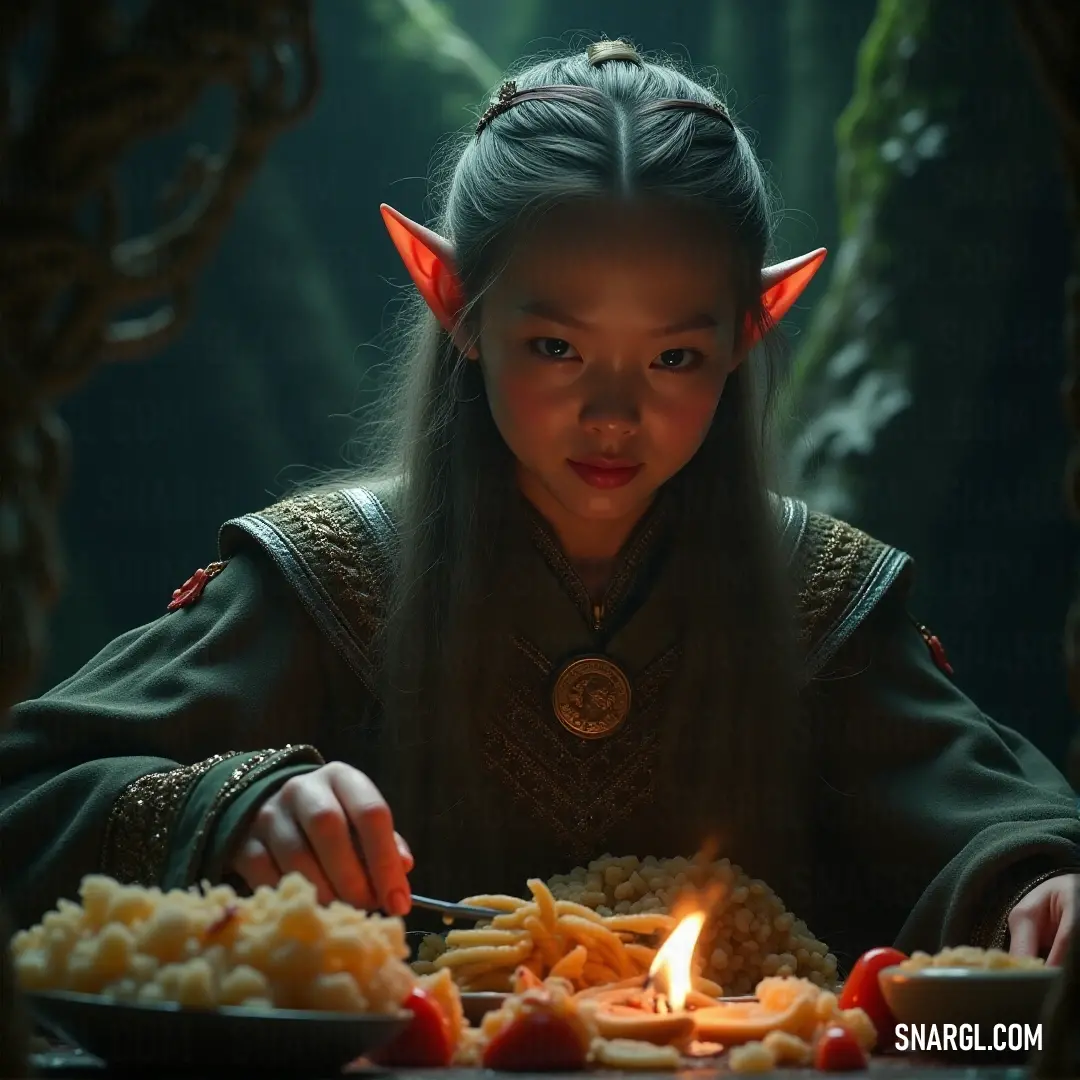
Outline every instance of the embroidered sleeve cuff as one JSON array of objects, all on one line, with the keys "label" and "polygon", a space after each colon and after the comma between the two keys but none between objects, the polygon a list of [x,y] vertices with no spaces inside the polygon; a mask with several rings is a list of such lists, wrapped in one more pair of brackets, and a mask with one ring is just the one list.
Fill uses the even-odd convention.
[{"label": "embroidered sleeve cuff", "polygon": [[188,796],[197,783],[216,766],[227,760],[240,756],[239,752],[231,751],[194,764],[144,775],[127,786],[113,805],[106,827],[100,864],[103,873],[121,882],[149,886],[160,884],[168,852],[172,831]]},{"label": "embroidered sleeve cuff", "polygon": [[1059,867],[1032,874],[1032,867],[1021,864],[1006,875],[984,907],[985,915],[973,931],[971,943],[976,946],[989,949],[1007,949],[1009,935],[1008,920],[1013,908],[1032,890],[1046,881],[1061,875],[1080,873],[1080,865]]},{"label": "embroidered sleeve cuff", "polygon": [[202,853],[201,865],[192,869],[192,880],[208,879],[213,882],[227,880],[227,868],[238,844],[262,804],[290,779],[318,769],[321,763],[302,761],[282,766],[253,780],[245,789],[229,802],[228,807],[217,817]]},{"label": "embroidered sleeve cuff", "polygon": [[232,751],[168,771],[148,774],[131,783],[115,802],[106,827],[101,862],[102,872],[123,882],[147,886],[184,887],[197,880],[207,843],[217,821],[237,797],[256,781],[278,769],[306,761],[320,766],[324,761],[313,747],[288,745],[282,749],[244,753]]}]

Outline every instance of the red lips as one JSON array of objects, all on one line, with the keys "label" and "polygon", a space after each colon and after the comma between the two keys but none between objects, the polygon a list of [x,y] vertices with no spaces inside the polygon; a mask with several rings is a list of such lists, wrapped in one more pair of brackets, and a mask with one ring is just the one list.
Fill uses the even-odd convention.
[{"label": "red lips", "polygon": [[589,457],[577,460],[568,459],[568,464],[582,480],[591,486],[601,489],[611,489],[624,486],[632,481],[643,468],[643,464],[620,458]]}]

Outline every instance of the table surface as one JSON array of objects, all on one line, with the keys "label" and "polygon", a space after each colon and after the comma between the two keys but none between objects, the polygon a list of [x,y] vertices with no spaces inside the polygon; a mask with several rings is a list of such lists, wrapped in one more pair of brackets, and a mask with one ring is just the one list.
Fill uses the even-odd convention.
[{"label": "table surface", "polygon": [[[875,1058],[866,1072],[843,1074],[845,1078],[871,1077],[875,1080],[1029,1080],[1030,1069],[1021,1065],[980,1063],[976,1060],[960,1063],[947,1063],[925,1058]],[[60,1050],[36,1055],[33,1062],[37,1075],[45,1077],[63,1077],[107,1080],[115,1074],[85,1055]],[[374,1070],[351,1071],[348,1075],[361,1080],[368,1077],[400,1077],[404,1080],[477,1080],[495,1075],[481,1070],[443,1069],[378,1071]],[[619,1073],[612,1070],[590,1074],[594,1076],[625,1077],[633,1076],[635,1080],[708,1080],[738,1076],[725,1069],[697,1067],[677,1072],[649,1072]],[[781,1080],[824,1080],[825,1074],[809,1069],[784,1068],[771,1073],[753,1075]],[[584,1073],[519,1073],[506,1075],[521,1080],[582,1080]],[[154,1068],[143,1073],[123,1072],[124,1080],[136,1080],[140,1076],[158,1078],[167,1075],[164,1069]],[[304,1080],[323,1080],[312,1075]]]},{"label": "table surface", "polygon": [[[1021,1066],[945,1065],[931,1062],[893,1061],[873,1061],[868,1071],[832,1075],[852,1079],[869,1076],[879,1080],[1028,1080],[1031,1071]],[[772,1077],[776,1080],[822,1080],[830,1075],[810,1069],[782,1068],[771,1073],[753,1074],[736,1074],[724,1069],[694,1067],[680,1072],[618,1072],[611,1070],[589,1074],[596,1077],[633,1077],[637,1080],[710,1080],[717,1077]],[[477,1070],[452,1069],[448,1070],[401,1070],[394,1074],[414,1080],[474,1080],[479,1077],[494,1075]],[[530,1077],[534,1080],[568,1080],[572,1077],[582,1080],[583,1073],[512,1074],[521,1078]]]}]

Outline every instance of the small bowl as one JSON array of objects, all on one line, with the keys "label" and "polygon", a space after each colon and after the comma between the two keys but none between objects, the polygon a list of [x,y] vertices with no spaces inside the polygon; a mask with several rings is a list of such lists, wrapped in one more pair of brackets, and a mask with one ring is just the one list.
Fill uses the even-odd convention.
[{"label": "small bowl", "polygon": [[985,1047],[994,1045],[995,1025],[1005,1025],[1005,1038],[1013,1025],[1034,1025],[1040,1023],[1044,1008],[1061,975],[1060,968],[1006,969],[987,969],[932,967],[910,973],[895,965],[879,972],[879,984],[888,1007],[899,1024],[912,1025],[934,1025],[940,1037],[944,1025],[978,1025],[979,1042]]},{"label": "small bowl", "polygon": [[465,1017],[472,1026],[479,1026],[484,1017],[490,1012],[498,1010],[503,1005],[510,995],[506,993],[494,992],[462,992],[460,996]]}]

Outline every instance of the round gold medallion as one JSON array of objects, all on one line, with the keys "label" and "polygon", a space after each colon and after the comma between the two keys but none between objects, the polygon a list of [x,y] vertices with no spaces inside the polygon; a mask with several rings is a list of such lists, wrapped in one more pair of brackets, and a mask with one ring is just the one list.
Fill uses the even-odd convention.
[{"label": "round gold medallion", "polygon": [[555,682],[552,697],[552,705],[557,718],[567,730],[584,739],[601,739],[613,733],[628,717],[631,701],[631,686],[624,672],[610,659],[599,656],[589,656],[571,660],[561,670]]}]

